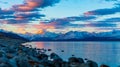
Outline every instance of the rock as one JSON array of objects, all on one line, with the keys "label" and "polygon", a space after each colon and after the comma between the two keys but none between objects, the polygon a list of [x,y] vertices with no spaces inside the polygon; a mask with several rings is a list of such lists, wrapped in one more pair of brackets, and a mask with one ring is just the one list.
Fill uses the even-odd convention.
[{"label": "rock", "polygon": [[61,50],[61,52],[64,52],[64,50]]},{"label": "rock", "polygon": [[16,60],[14,59],[16,58],[13,58],[9,60],[10,65],[13,67],[18,67],[17,64]]},{"label": "rock", "polygon": [[98,67],[98,64],[96,62],[89,60],[86,62],[89,66],[90,67]]},{"label": "rock", "polygon": [[63,62],[61,66],[64,67],[69,67],[69,63],[64,61]]},{"label": "rock", "polygon": [[73,57],[76,55],[72,54],[72,58]]},{"label": "rock", "polygon": [[99,66],[101,67],[110,67],[107,65],[103,64],[101,65]]},{"label": "rock", "polygon": [[87,64],[85,63],[81,63],[83,64],[79,64],[81,65],[77,67],[91,67]]},{"label": "rock", "polygon": [[6,56],[9,60],[10,59],[14,57],[13,54],[7,53]]},{"label": "rock", "polygon": [[70,57],[68,60],[68,61],[70,65],[70,67],[77,67],[81,65],[83,62],[84,64],[84,60],[82,58]]},{"label": "rock", "polygon": [[84,60],[81,58],[77,58],[79,62],[80,63],[84,63]]},{"label": "rock", "polygon": [[53,62],[48,60],[48,61],[41,62],[41,66],[42,65],[45,67],[54,67],[54,66]]},{"label": "rock", "polygon": [[33,60],[28,60],[29,64],[33,67],[35,67],[39,65],[40,63]]},{"label": "rock", "polygon": [[48,51],[52,51],[52,49],[48,49]]},{"label": "rock", "polygon": [[0,50],[0,57],[3,57],[5,55],[5,51],[4,50]]},{"label": "rock", "polygon": [[44,54],[40,54],[36,57],[40,60],[48,60],[48,55]]},{"label": "rock", "polygon": [[54,60],[58,60],[62,61],[62,60],[57,54],[53,53],[51,53],[50,56],[50,58]]},{"label": "rock", "polygon": [[61,67],[63,62],[63,61],[57,54],[53,53],[51,53],[50,56],[51,59],[53,59],[53,63],[55,67]]},{"label": "rock", "polygon": [[18,67],[31,67],[31,65],[29,63],[28,58],[24,55],[20,54],[20,55],[16,57],[16,59]]},{"label": "rock", "polygon": [[13,67],[10,65],[5,63],[1,63],[0,66],[1,67]]},{"label": "rock", "polygon": [[84,63],[84,60],[81,58],[71,57],[68,59],[69,63],[75,62],[78,63]]}]

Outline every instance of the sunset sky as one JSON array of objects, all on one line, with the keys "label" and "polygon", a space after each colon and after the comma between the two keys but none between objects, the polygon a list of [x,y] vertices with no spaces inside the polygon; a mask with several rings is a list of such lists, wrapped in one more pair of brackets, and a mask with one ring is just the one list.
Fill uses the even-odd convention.
[{"label": "sunset sky", "polygon": [[14,32],[17,33],[23,33],[21,34],[29,33],[38,34],[42,34],[47,31],[58,33],[65,33],[71,31],[78,31],[97,32],[103,32],[110,31],[116,29],[118,30],[120,27],[120,0],[0,0],[0,29],[1,29]]}]

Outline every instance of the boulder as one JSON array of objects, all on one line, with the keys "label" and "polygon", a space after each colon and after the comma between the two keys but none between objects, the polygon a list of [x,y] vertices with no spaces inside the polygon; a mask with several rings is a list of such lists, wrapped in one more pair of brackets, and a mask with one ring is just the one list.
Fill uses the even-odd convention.
[{"label": "boulder", "polygon": [[87,60],[87,62],[86,62],[89,66],[90,67],[98,67],[98,64],[95,62],[91,60]]}]

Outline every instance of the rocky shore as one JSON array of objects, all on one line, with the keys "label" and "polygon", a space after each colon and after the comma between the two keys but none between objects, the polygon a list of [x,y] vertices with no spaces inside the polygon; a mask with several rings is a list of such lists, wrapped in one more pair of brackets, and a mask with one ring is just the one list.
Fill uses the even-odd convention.
[{"label": "rocky shore", "polygon": [[69,58],[68,57],[68,61],[64,61],[61,57],[54,53],[52,53],[49,55],[46,54],[46,51],[51,51],[51,49],[41,49],[33,48],[30,46],[26,46],[19,44],[23,42],[24,41],[10,40],[12,41],[7,40],[9,41],[6,40],[4,43],[4,40],[0,40],[0,49],[1,47],[0,52],[0,67],[109,67],[109,66],[102,64],[104,65],[98,66],[98,64],[97,63],[91,60],[79,58],[72,56]]},{"label": "rocky shore", "polygon": [[[26,42],[27,41],[17,39],[5,38],[0,38],[0,67],[110,67],[108,66],[103,64],[99,66],[98,65],[97,63],[91,60],[87,59],[80,58],[76,57],[75,58],[73,54],[69,59],[68,57],[68,61],[63,60],[61,57],[54,53],[49,54],[51,55],[46,54],[46,51],[52,51],[52,49],[44,49],[32,48],[32,46],[28,44],[28,45],[25,46],[21,44]],[[61,51],[64,52],[64,50]]]}]

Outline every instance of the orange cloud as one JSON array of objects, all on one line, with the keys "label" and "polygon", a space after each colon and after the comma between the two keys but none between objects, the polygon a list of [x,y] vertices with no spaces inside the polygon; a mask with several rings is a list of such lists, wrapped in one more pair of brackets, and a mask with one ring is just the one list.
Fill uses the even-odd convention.
[{"label": "orange cloud", "polygon": [[25,0],[25,3],[20,5],[14,5],[13,8],[14,6],[13,10],[15,8],[16,11],[26,11],[24,12],[28,11],[31,11],[35,9],[43,4],[43,0],[37,0],[39,1],[35,0]]},{"label": "orange cloud", "polygon": [[89,11],[84,13],[85,16],[94,15],[94,13]]},{"label": "orange cloud", "polygon": [[18,31],[16,32],[20,33],[25,34],[26,32],[24,28],[18,28]]},{"label": "orange cloud", "polygon": [[23,17],[16,17],[18,18],[14,18],[17,20],[23,20]]},{"label": "orange cloud", "polygon": [[36,33],[37,34],[44,34],[44,30],[43,29],[39,29]]},{"label": "orange cloud", "polygon": [[40,2],[31,1],[27,1],[27,5],[30,7],[34,7],[32,8],[37,7],[41,5],[42,5],[43,1],[43,0],[38,1]]},{"label": "orange cloud", "polygon": [[56,26],[52,23],[45,23],[41,22],[40,24],[36,24],[32,26],[38,29],[54,29],[55,27]]},{"label": "orange cloud", "polygon": [[26,33],[39,34],[44,34],[44,32],[48,29],[52,29],[50,30],[55,29],[55,25],[51,23],[45,23],[41,22],[40,24],[8,24],[6,25],[5,23],[4,29],[10,31],[12,31],[16,33],[20,33],[25,34]]},{"label": "orange cloud", "polygon": [[19,5],[17,9],[19,10],[17,11],[21,10],[19,11],[30,11],[34,9],[34,8],[27,5]]}]

